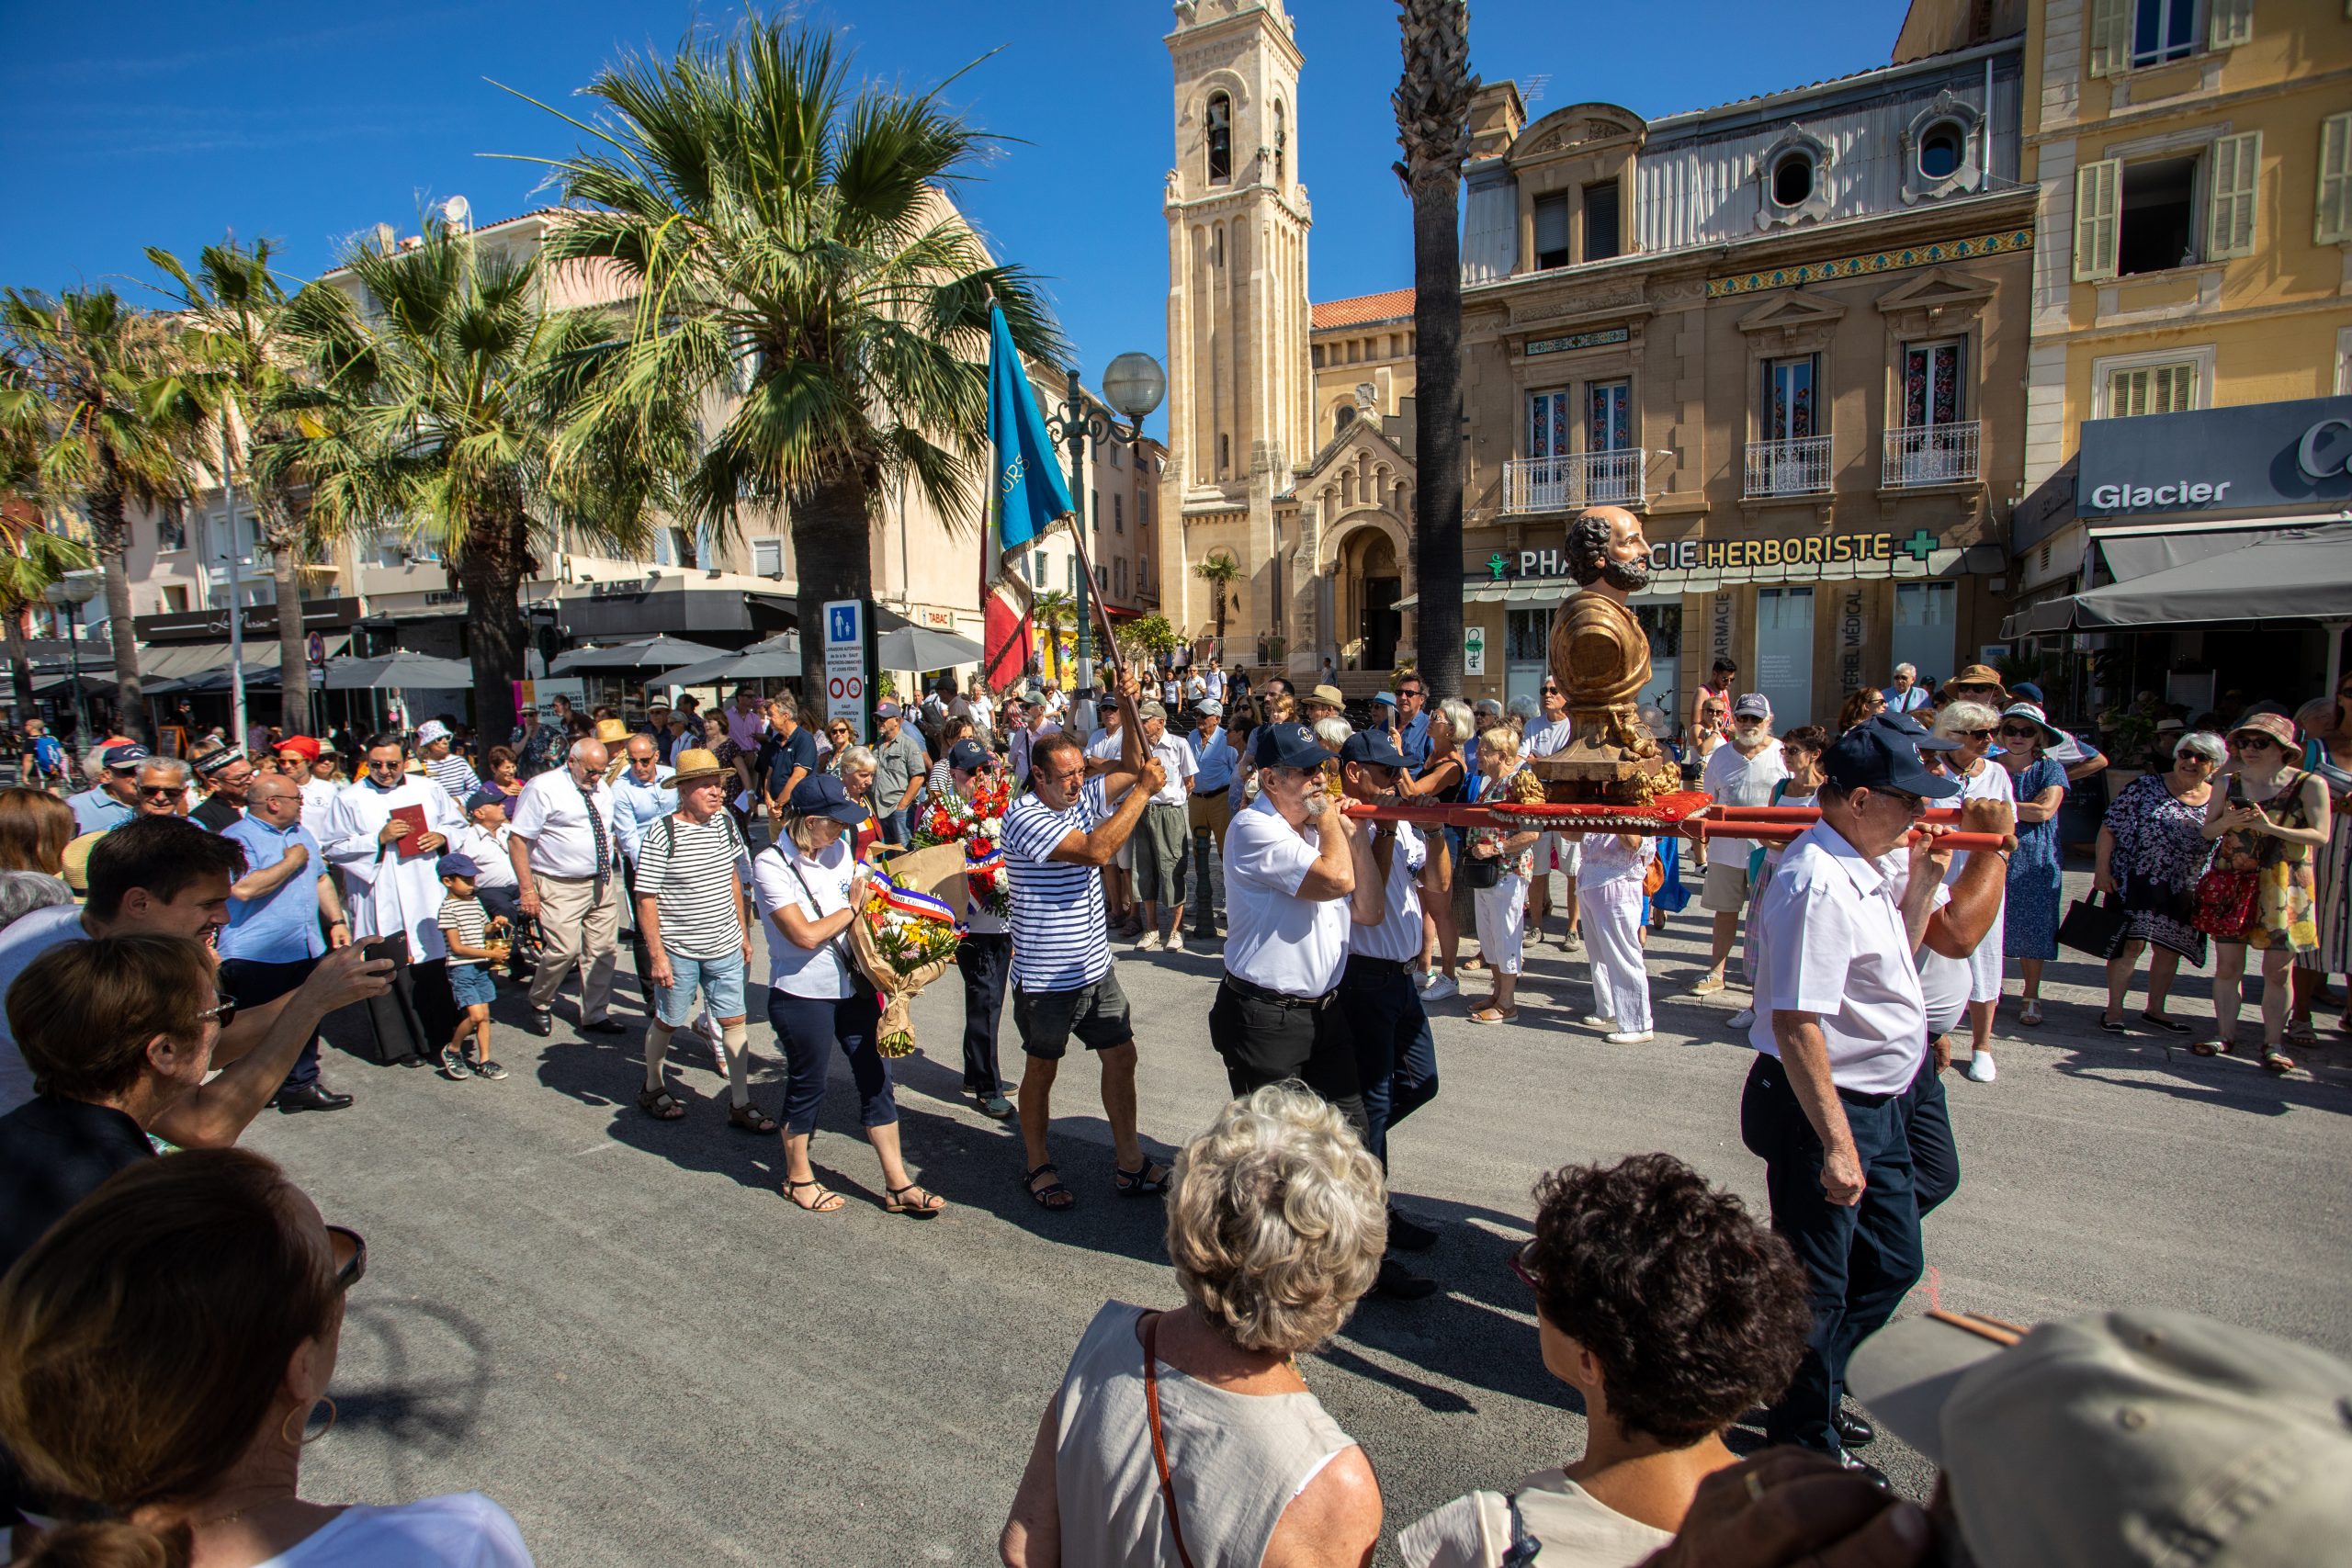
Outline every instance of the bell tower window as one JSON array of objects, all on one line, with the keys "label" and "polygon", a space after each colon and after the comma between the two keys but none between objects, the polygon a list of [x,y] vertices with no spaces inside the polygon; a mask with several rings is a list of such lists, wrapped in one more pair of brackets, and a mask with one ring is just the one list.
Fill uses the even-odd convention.
[{"label": "bell tower window", "polygon": [[1286,118],[1282,105],[1277,101],[1273,112],[1274,126],[1273,152],[1274,184],[1279,191],[1286,186]]},{"label": "bell tower window", "polygon": [[1206,142],[1207,177],[1211,183],[1229,183],[1231,178],[1231,152],[1232,112],[1230,96],[1222,91],[1211,94],[1207,102],[1206,116]]}]

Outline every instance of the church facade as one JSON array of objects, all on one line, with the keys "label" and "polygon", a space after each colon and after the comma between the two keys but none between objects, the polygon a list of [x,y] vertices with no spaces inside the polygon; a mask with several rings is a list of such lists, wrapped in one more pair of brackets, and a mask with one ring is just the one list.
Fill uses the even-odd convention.
[{"label": "church facade", "polygon": [[[1566,521],[1586,504],[1623,504],[1641,516],[1653,548],[1653,582],[1634,604],[1651,637],[1656,677],[1645,697],[1679,716],[1716,655],[1737,660],[1742,688],[1766,690],[1783,726],[1832,719],[1845,694],[1906,660],[1935,678],[1977,660],[1996,633],[2008,509],[2019,494],[2034,190],[2018,180],[2022,39],[2012,36],[1730,106],[1649,120],[1609,103],[1578,103],[1530,122],[1511,82],[1481,91],[1464,189],[1464,694],[1531,696],[1541,680],[1552,613],[1574,589],[1559,556]],[[1296,106],[1304,58],[1281,0],[1185,0],[1171,33],[1177,164],[1169,175],[1170,445],[1163,488],[1164,611],[1187,635],[1213,637],[1216,604],[1197,563],[1228,559],[1222,660],[1310,676],[1330,660],[1358,694],[1414,660],[1412,291],[1309,304]]]}]

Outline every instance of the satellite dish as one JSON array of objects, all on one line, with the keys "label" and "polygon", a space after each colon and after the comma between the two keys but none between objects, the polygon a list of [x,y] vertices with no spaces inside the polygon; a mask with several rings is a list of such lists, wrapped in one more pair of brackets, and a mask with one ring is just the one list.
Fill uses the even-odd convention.
[{"label": "satellite dish", "polygon": [[388,254],[392,252],[397,242],[397,233],[392,225],[387,222],[378,222],[370,231],[375,250]]},{"label": "satellite dish", "polygon": [[462,231],[469,227],[470,217],[470,207],[467,198],[461,195],[450,197],[443,205],[442,211],[446,221],[451,229]]}]

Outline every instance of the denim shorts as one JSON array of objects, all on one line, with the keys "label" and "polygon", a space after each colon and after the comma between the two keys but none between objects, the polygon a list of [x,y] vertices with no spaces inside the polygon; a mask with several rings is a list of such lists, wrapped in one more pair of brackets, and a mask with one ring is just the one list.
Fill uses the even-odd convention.
[{"label": "denim shorts", "polygon": [[461,1009],[478,1005],[486,1006],[493,1002],[495,996],[495,986],[486,964],[453,962],[447,965],[449,986],[456,1003]]},{"label": "denim shorts", "polygon": [[671,953],[668,959],[673,974],[673,985],[656,988],[658,1014],[664,1024],[674,1029],[689,1022],[697,986],[714,1019],[739,1019],[745,1016],[745,962],[739,948],[720,957],[698,959]]}]

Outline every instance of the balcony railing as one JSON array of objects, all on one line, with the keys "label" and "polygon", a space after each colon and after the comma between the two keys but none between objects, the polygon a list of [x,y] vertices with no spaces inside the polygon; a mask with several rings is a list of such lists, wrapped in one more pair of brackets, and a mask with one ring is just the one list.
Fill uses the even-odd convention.
[{"label": "balcony railing", "polygon": [[1566,512],[1595,504],[1641,505],[1645,498],[1643,488],[1643,451],[1637,448],[1510,460],[1505,464],[1504,511],[1511,514]]},{"label": "balcony railing", "polygon": [[1827,491],[1830,487],[1830,436],[1821,436],[1747,443],[1746,455],[1744,495],[1749,497],[1800,495]]},{"label": "balcony railing", "polygon": [[1980,423],[1971,422],[1889,429],[1883,433],[1883,483],[1887,489],[1973,482],[1980,478]]}]

